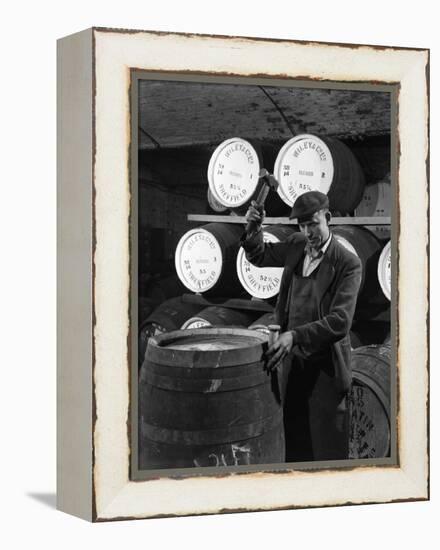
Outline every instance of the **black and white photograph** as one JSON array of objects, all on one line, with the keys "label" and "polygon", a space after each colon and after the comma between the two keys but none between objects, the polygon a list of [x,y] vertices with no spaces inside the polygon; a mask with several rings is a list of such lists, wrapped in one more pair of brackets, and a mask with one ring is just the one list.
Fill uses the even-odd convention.
[{"label": "black and white photograph", "polygon": [[131,171],[132,199],[137,208],[132,235],[132,324],[138,336],[137,353],[132,354],[132,376],[136,379],[137,395],[132,412],[137,422],[137,464],[132,473],[169,470],[210,472],[232,468],[329,468],[361,463],[392,464],[396,457],[396,413],[392,276],[395,230],[391,231],[396,177],[396,87],[391,85],[233,79],[160,76],[138,71],[132,73],[132,162]]},{"label": "black and white photograph", "polygon": [[58,313],[57,396],[58,508],[93,522],[411,501],[429,499],[429,436],[428,270],[429,50],[272,39],[91,28],[59,41]]}]

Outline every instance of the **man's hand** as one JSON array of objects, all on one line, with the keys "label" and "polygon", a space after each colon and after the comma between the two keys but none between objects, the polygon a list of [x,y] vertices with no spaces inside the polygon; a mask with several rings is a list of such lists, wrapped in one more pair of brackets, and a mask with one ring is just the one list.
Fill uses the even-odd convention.
[{"label": "man's hand", "polygon": [[256,201],[252,201],[247,211],[246,216],[246,221],[248,226],[252,228],[251,232],[255,232],[259,230],[265,218],[265,214],[264,207],[257,204]]},{"label": "man's hand", "polygon": [[292,332],[284,332],[280,336],[273,345],[269,347],[266,353],[266,360],[267,358],[266,368],[271,371],[277,368],[285,357],[292,349],[294,342],[293,336]]}]

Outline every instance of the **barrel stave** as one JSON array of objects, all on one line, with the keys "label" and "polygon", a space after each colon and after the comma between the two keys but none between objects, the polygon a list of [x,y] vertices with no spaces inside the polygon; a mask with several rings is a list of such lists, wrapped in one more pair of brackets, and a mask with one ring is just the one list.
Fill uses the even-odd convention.
[{"label": "barrel stave", "polygon": [[265,374],[266,380],[258,385],[224,392],[220,391],[223,379],[216,379],[202,380],[202,385],[198,379],[197,383],[187,384],[181,388],[185,391],[167,390],[146,383],[141,395],[144,405],[142,409],[142,416],[148,424],[176,430],[205,430],[223,427],[228,428],[242,427],[275,415],[280,415],[279,404],[277,398],[272,392],[267,392],[270,385],[270,376]]},{"label": "barrel stave", "polygon": [[149,440],[147,446],[140,451],[140,469],[182,468],[195,467],[201,468],[210,467],[244,466],[252,464],[272,464],[281,462],[280,457],[284,452],[284,438],[281,434],[278,426],[255,438],[214,445],[188,445],[163,443]]}]

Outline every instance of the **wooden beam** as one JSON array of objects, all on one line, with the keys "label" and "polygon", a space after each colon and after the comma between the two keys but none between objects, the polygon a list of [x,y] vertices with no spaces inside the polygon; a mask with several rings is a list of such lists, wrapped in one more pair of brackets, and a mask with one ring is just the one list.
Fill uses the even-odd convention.
[{"label": "wooden beam", "polygon": [[[367,226],[384,225],[391,225],[391,217],[333,217],[330,223],[332,225],[363,225]],[[203,222],[210,223],[212,222],[225,223],[246,224],[246,219],[244,216],[226,215],[191,214],[188,214],[188,221],[195,222]],[[265,220],[265,225],[297,225],[297,221],[284,217],[267,217]]]}]

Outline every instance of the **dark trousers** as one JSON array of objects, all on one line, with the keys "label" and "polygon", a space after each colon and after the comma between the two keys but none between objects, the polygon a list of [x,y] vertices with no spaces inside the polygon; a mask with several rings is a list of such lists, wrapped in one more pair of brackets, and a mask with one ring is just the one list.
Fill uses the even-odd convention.
[{"label": "dark trousers", "polygon": [[294,356],[287,382],[284,404],[284,419],[286,450],[286,462],[348,459],[349,425],[349,414],[346,396],[342,395],[335,388],[333,367],[331,359],[327,357],[315,360],[307,360]]}]

